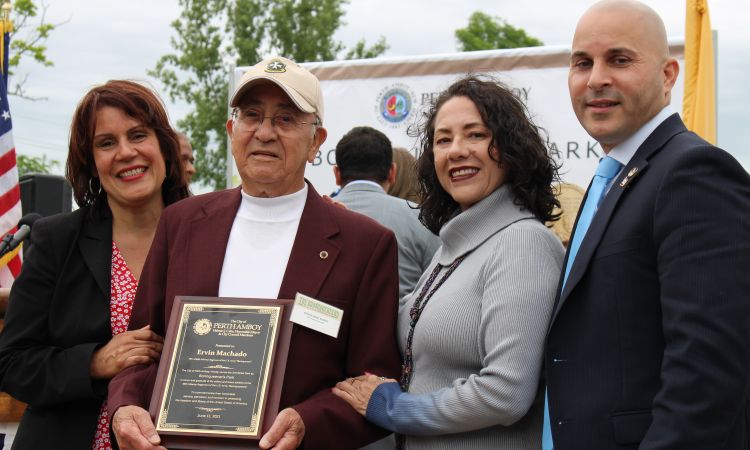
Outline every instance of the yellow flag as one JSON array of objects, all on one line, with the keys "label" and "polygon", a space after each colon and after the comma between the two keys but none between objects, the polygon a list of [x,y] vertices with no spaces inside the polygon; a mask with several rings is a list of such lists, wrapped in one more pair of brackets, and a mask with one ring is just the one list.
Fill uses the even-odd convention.
[{"label": "yellow flag", "polygon": [[4,54],[5,46],[5,37],[6,33],[9,33],[13,31],[12,23],[7,18],[3,18],[0,22],[0,65],[5,65],[5,59],[6,55]]},{"label": "yellow flag", "polygon": [[716,145],[716,122],[714,54],[708,4],[708,0],[686,0],[685,73],[683,107],[683,119],[688,129],[694,132],[712,144]]},{"label": "yellow flag", "polygon": [[4,71],[5,59],[6,55],[4,54],[5,50],[5,44],[6,34],[13,32],[13,23],[9,18],[11,9],[11,5],[9,1],[5,1],[0,9],[2,16],[0,19],[0,68]]}]

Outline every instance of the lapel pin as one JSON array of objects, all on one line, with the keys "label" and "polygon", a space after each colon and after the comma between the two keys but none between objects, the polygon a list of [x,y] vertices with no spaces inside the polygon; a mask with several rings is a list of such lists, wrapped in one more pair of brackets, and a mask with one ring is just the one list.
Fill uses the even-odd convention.
[{"label": "lapel pin", "polygon": [[624,179],[620,182],[620,186],[621,188],[625,188],[639,172],[639,171],[638,167],[633,167],[628,173]]},{"label": "lapel pin", "polygon": [[322,251],[319,253],[319,257],[322,259],[327,259],[329,255],[327,251]]}]

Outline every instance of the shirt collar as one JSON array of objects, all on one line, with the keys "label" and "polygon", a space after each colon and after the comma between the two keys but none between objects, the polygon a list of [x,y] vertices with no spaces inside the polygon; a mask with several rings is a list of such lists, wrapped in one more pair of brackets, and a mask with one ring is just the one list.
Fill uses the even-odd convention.
[{"label": "shirt collar", "polygon": [[241,190],[242,199],[236,216],[257,221],[275,221],[298,220],[305,206],[309,188],[306,182],[302,189],[296,192],[276,197],[254,197]]},{"label": "shirt collar", "polygon": [[348,186],[358,184],[363,184],[375,186],[379,188],[381,190],[383,190],[382,186],[379,184],[375,182],[368,180],[356,180],[349,182],[345,185]]},{"label": "shirt collar", "polygon": [[651,134],[662,122],[675,113],[674,108],[670,105],[664,106],[664,108],[632,135],[624,141],[610,150],[607,155],[621,163],[623,167],[627,166],[630,161],[638,149]]}]

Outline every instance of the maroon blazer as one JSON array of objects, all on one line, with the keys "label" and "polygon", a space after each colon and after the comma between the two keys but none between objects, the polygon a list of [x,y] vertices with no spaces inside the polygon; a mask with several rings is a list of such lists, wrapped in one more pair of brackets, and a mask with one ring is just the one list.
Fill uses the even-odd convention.
[{"label": "maroon blazer", "polygon": [[[351,407],[330,392],[337,381],[367,372],[396,378],[400,372],[400,358],[395,335],[398,295],[397,243],[393,233],[370,219],[325,201],[309,184],[308,195],[279,294],[279,298],[292,298],[299,292],[343,309],[344,315],[338,339],[294,324],[280,407],[292,407],[302,416],[306,429],[303,445],[307,449],[355,449],[387,433],[368,422]],[[154,332],[164,336],[174,297],[178,295],[217,296],[221,270],[231,228],[241,200],[240,189],[232,189],[189,198],[167,208],[162,215],[150,252],[145,264],[131,317],[130,328],[135,330],[150,323]],[[148,408],[157,366],[153,364],[132,367],[122,372],[110,382],[108,405],[110,417],[117,408],[126,405],[137,405]]]}]

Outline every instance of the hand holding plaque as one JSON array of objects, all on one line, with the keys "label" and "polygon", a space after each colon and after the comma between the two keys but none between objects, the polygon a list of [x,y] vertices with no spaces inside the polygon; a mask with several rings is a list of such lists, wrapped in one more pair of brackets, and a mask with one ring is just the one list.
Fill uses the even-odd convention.
[{"label": "hand holding plaque", "polygon": [[289,317],[292,300],[271,300],[194,297],[177,297],[172,311],[150,410],[155,422],[157,431],[169,448],[202,449],[248,447],[270,428],[276,416],[291,332]]},{"label": "hand holding plaque", "polygon": [[292,408],[286,408],[280,412],[273,424],[266,434],[264,435],[259,444],[261,449],[290,450],[298,448],[301,444],[305,434],[305,425],[300,415]]},{"label": "hand holding plaque", "polygon": [[160,450],[166,450],[164,446],[159,445],[161,441],[152,422],[151,417],[147,411],[140,407],[131,405],[118,408],[112,419],[112,429],[116,437],[120,450],[147,449]]}]

